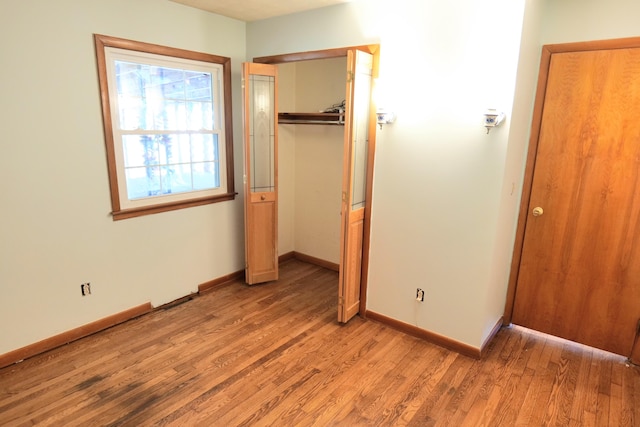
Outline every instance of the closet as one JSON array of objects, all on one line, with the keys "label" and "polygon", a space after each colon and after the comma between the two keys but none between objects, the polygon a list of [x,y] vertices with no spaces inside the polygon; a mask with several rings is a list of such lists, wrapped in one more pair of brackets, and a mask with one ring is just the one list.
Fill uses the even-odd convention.
[{"label": "closet", "polygon": [[279,113],[278,136],[278,182],[279,186],[278,207],[278,251],[280,255],[293,252],[320,261],[337,270],[340,262],[341,197],[344,149],[344,118],[340,112],[326,113],[321,112],[342,103],[345,99],[347,57],[337,57],[278,64],[278,109]]},{"label": "closet", "polygon": [[[370,99],[377,72],[378,45],[373,45],[255,58],[253,63],[243,63],[243,103],[245,167],[245,237],[246,259],[245,280],[249,285],[278,279],[278,257],[292,253],[298,258],[339,271],[338,290],[338,321],[344,323],[365,309],[370,228],[371,198],[376,132],[375,108]],[[345,106],[344,118],[341,109],[331,113],[322,112],[343,102]]]}]

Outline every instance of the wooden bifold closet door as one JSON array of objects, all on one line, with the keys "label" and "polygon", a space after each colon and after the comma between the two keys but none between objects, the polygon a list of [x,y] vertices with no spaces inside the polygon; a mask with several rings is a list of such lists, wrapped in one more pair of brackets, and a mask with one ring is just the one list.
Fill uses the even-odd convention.
[{"label": "wooden bifold closet door", "polygon": [[243,84],[244,106],[243,110],[245,171],[244,178],[245,200],[245,246],[246,258],[245,279],[247,284],[255,284],[278,279],[277,224],[278,213],[277,114],[277,69],[274,65],[243,63]]},{"label": "wooden bifold closet door", "polygon": [[360,310],[361,282],[363,262],[365,217],[367,206],[367,176],[369,165],[370,140],[375,132],[371,127],[371,91],[373,80],[373,55],[356,49],[350,49],[347,58],[347,83],[342,195],[341,222],[341,238],[339,284],[338,321],[344,323],[354,317]]}]

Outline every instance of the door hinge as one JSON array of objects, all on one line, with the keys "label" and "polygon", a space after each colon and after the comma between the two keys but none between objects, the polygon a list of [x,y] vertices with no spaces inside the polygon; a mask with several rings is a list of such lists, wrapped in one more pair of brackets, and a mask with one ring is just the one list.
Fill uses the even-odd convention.
[{"label": "door hinge", "polygon": [[354,79],[354,72],[350,70],[348,70],[347,73],[347,83],[352,82]]}]

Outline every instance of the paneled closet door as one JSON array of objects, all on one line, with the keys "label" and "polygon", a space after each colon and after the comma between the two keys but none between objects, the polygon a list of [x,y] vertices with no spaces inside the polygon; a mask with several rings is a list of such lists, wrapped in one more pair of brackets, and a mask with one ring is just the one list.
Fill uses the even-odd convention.
[{"label": "paneled closet door", "polygon": [[373,64],[373,55],[352,48],[348,52],[347,89],[345,126],[345,138],[343,162],[343,178],[341,218],[341,243],[339,285],[338,322],[346,322],[358,313],[360,304],[360,289],[362,273],[363,243],[367,186],[367,173],[371,127],[371,96]]},{"label": "paneled closet door", "polygon": [[278,279],[277,226],[278,179],[277,164],[277,69],[274,65],[243,63],[243,84],[244,156],[245,224],[245,245],[246,259],[245,280],[249,285]]}]

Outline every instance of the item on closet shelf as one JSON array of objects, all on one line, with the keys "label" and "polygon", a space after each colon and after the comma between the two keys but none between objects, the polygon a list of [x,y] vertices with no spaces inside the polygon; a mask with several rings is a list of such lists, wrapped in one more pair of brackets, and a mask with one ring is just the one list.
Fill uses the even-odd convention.
[{"label": "item on closet shelf", "polygon": [[346,100],[343,100],[342,102],[335,104],[323,110],[320,110],[321,113],[343,113],[345,110]]}]

